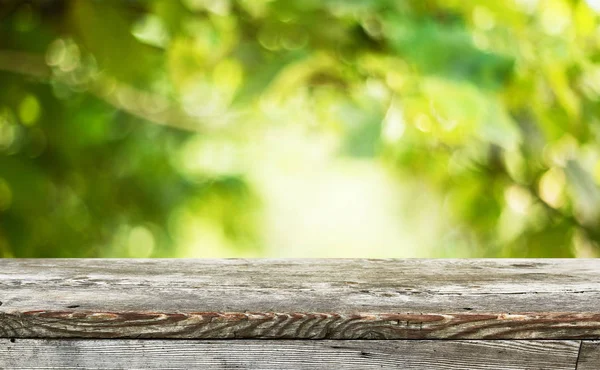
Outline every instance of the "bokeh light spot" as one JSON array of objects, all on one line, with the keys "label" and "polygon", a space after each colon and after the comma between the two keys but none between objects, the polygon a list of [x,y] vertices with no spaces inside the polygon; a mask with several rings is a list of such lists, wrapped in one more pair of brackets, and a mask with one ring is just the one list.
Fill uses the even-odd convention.
[{"label": "bokeh light spot", "polygon": [[129,232],[127,244],[127,248],[129,256],[137,258],[146,258],[151,256],[155,246],[155,239],[153,233],[149,229],[144,226],[137,226],[132,228]]},{"label": "bokeh light spot", "polygon": [[19,117],[21,122],[25,125],[34,125],[39,118],[41,113],[41,109],[40,104],[37,98],[33,95],[29,94],[22,100],[19,106]]}]

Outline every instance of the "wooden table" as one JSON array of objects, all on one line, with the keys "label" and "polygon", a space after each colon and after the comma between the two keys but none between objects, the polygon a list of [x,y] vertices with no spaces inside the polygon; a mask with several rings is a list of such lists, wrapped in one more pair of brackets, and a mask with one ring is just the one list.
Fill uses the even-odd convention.
[{"label": "wooden table", "polygon": [[106,369],[284,369],[389,368],[412,369],[600,369],[600,320],[600,260],[585,259],[453,260],[366,260],[352,259],[298,260],[234,260],[21,259],[0,259],[0,369],[72,369],[83,368]]}]

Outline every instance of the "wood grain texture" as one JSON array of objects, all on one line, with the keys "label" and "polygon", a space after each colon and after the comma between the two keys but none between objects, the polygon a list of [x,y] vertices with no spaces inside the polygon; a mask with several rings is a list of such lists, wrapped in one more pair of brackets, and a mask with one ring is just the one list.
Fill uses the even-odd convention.
[{"label": "wood grain texture", "polygon": [[600,369],[600,341],[583,341],[578,357],[577,370],[596,370]]},{"label": "wood grain texture", "polygon": [[267,341],[253,340],[219,341],[175,340],[51,340],[19,339],[12,342],[6,339],[0,339],[0,368],[13,369],[341,369],[431,369],[435,370],[492,369],[496,370],[515,369],[574,370],[579,347],[579,341],[323,341]]},{"label": "wood grain texture", "polygon": [[6,260],[0,260],[0,338],[205,338],[391,339],[600,339],[600,260],[215,260]]}]

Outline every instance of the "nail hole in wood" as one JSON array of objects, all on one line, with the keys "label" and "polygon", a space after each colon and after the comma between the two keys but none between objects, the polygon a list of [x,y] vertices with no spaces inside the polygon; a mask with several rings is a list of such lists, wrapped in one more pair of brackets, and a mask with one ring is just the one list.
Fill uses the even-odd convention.
[{"label": "nail hole in wood", "polygon": [[71,305],[67,306],[67,308],[77,308],[81,306],[79,305]]}]

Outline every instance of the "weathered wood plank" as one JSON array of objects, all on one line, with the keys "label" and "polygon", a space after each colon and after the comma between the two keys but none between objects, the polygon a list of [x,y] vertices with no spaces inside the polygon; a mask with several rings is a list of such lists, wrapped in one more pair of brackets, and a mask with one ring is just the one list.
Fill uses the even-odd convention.
[{"label": "weathered wood plank", "polygon": [[377,368],[453,370],[460,369],[541,369],[550,370],[575,369],[579,345],[578,341],[272,341],[249,340],[229,341],[161,340],[50,340],[18,339],[11,343],[8,339],[0,339],[0,368],[17,369],[218,369],[371,369]]},{"label": "weathered wood plank", "polygon": [[600,369],[600,341],[583,341],[581,345],[577,366],[577,370],[596,370]]},{"label": "weathered wood plank", "polygon": [[93,260],[5,260],[0,262],[0,337],[41,338],[75,337],[96,338],[254,338],[341,339],[561,339],[600,339],[600,260]]}]

